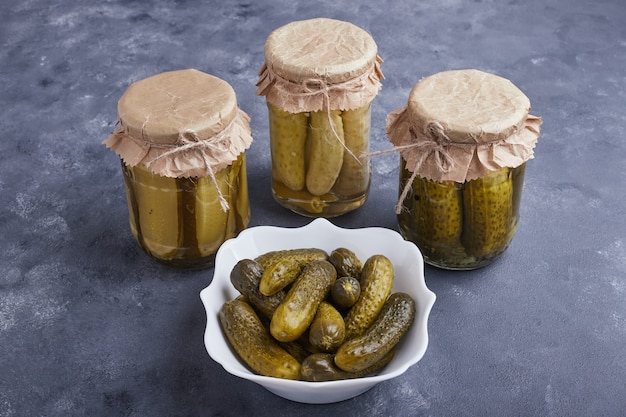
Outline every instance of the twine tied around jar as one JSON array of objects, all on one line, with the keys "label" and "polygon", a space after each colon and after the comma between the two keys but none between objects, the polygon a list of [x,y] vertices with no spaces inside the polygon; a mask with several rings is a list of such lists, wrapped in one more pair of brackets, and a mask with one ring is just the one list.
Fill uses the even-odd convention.
[{"label": "twine tied around jar", "polygon": [[313,112],[322,110],[326,111],[330,127],[336,140],[340,142],[342,146],[358,163],[362,164],[360,158],[351,151],[340,138],[339,134],[336,130],[333,122],[331,113],[333,109],[344,110],[351,110],[369,104],[381,87],[380,79],[385,77],[380,68],[383,59],[377,56],[371,70],[346,81],[335,83],[331,83],[322,78],[308,78],[299,83],[283,77],[275,72],[267,63],[263,64],[259,72],[260,79],[257,83],[257,95],[266,97],[267,101],[277,107],[290,113]]},{"label": "twine tied around jar", "polygon": [[345,141],[342,141],[338,133],[335,128],[335,124],[332,120],[331,105],[331,100],[330,93],[333,91],[339,91],[349,93],[356,93],[363,90],[364,86],[361,77],[338,84],[329,84],[321,78],[319,79],[310,78],[302,82],[303,91],[301,94],[303,97],[321,95],[324,99],[323,109],[325,109],[327,113],[328,122],[334,137],[342,146],[345,151],[359,163],[359,165],[362,165],[361,159],[354,154],[345,144]]},{"label": "twine tied around jar", "polygon": [[150,169],[154,174],[171,177],[191,177],[208,176],[215,187],[222,210],[227,211],[230,207],[217,182],[215,173],[229,165],[237,158],[239,154],[247,149],[252,141],[249,124],[250,118],[245,112],[237,109],[237,114],[227,126],[211,137],[203,138],[195,131],[188,129],[179,133],[175,143],[157,143],[131,134],[119,119],[118,126],[112,134],[103,143],[114,151],[123,159],[124,163],[131,167],[141,163]]},{"label": "twine tied around jar", "polygon": [[412,174],[406,183],[403,188],[395,209],[398,215],[401,211],[403,202],[407,196],[422,164],[430,157],[434,156],[434,162],[439,170],[444,173],[450,172],[455,167],[455,161],[450,152],[450,146],[460,146],[464,145],[475,146],[475,143],[452,143],[441,124],[436,121],[431,121],[425,124],[421,132],[417,131],[412,125],[407,126],[408,131],[412,139],[407,144],[397,145],[390,149],[368,153],[361,156],[374,156],[391,153],[399,152],[407,161],[412,160],[411,168]]},{"label": "twine tied around jar", "polygon": [[406,162],[406,168],[411,172],[411,176],[403,187],[396,206],[396,215],[401,212],[403,202],[409,193],[413,182],[418,175],[426,179],[441,182],[452,181],[461,183],[484,176],[489,172],[505,166],[516,167],[533,157],[533,149],[540,133],[541,118],[528,114],[519,127],[512,129],[507,136],[490,140],[474,135],[466,135],[466,141],[450,138],[442,124],[434,120],[423,122],[421,131],[411,120],[406,106],[390,113],[387,119],[386,132],[393,145],[391,149],[369,153],[368,156],[372,156],[398,152]]}]

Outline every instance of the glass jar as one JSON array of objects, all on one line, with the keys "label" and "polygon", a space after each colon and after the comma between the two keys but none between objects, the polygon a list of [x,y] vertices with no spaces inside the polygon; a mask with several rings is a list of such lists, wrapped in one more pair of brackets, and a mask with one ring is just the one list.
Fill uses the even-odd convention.
[{"label": "glass jar", "polygon": [[[141,247],[155,259],[178,267],[189,268],[207,267],[213,264],[216,252],[224,241],[234,237],[248,225],[250,217],[250,208],[248,196],[245,153],[241,153],[233,163],[215,174],[216,186],[209,177],[172,178],[156,174],[144,165],[128,166],[122,163],[129,214],[129,220],[131,232]],[[229,210],[222,209],[218,190],[229,205]]]},{"label": "glass jar", "polygon": [[407,106],[389,114],[387,121],[387,132],[390,139],[400,152],[399,199],[396,210],[399,229],[402,236],[416,244],[428,264],[445,269],[468,270],[483,267],[493,262],[507,249],[517,230],[526,161],[533,157],[533,149],[539,136],[541,119],[528,114],[530,104],[526,96],[508,81],[500,77],[474,70],[446,71],[423,79],[412,88]]},{"label": "glass jar", "polygon": [[265,62],[260,73],[257,94],[265,96],[268,108],[272,174],[272,193],[275,200],[282,206],[302,215],[312,217],[334,217],[356,209],[364,204],[368,196],[371,177],[371,163],[368,155],[370,143],[371,104],[380,87],[381,72],[379,66],[382,61],[377,54],[377,46],[369,34],[350,23],[321,18],[294,22],[277,29],[270,34],[265,45]]},{"label": "glass jar", "polygon": [[159,74],[133,83],[118,102],[119,128],[103,143],[120,155],[128,206],[131,233],[144,251],[157,260],[172,266],[191,269],[213,266],[216,252],[224,241],[235,236],[247,227],[250,218],[245,151],[252,141],[248,116],[238,108],[234,91],[226,82],[197,70],[182,70]]},{"label": "glass jar", "polygon": [[[504,167],[489,173],[483,177],[464,182],[447,181],[441,182],[427,179],[417,176],[411,181],[411,189],[402,203],[403,208],[398,215],[399,231],[405,239],[415,242],[420,249],[425,261],[429,264],[447,269],[475,269],[488,265],[506,250],[517,230],[521,197],[526,163],[514,168]],[[400,184],[407,184],[413,173],[406,168],[406,163],[401,157],[400,172]]]}]

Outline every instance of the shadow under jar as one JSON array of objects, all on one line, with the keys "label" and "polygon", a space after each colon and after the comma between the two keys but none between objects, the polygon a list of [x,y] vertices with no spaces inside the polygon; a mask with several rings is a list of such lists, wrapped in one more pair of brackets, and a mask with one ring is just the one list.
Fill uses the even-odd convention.
[{"label": "shadow under jar", "polygon": [[119,128],[105,141],[105,145],[116,151],[121,157],[129,214],[130,229],[138,244],[152,257],[165,264],[188,269],[196,269],[212,266],[217,251],[224,241],[235,236],[248,225],[250,217],[245,152],[252,141],[248,116],[238,108],[235,93],[227,83],[213,76],[194,70],[182,70],[159,74],[132,84],[118,102]]},{"label": "shadow under jar", "polygon": [[382,76],[376,43],[367,32],[349,23],[332,19],[320,18],[293,22],[275,30],[268,36],[264,49],[265,61],[260,73],[257,94],[266,97],[268,109],[272,172],[272,195],[279,204],[301,215],[312,217],[334,217],[356,209],[364,204],[368,196],[371,177],[371,165],[368,155],[370,140],[371,103],[380,89]]},{"label": "shadow under jar", "polygon": [[387,133],[392,143],[401,149],[399,200],[396,211],[399,229],[404,238],[417,244],[428,264],[445,269],[468,270],[483,267],[493,262],[507,249],[517,230],[526,162],[533,157],[533,150],[540,132],[541,118],[529,115],[530,103],[527,97],[509,81],[497,76],[474,70],[461,70],[439,73],[423,79],[415,85],[410,94],[407,106],[391,113],[387,121]]}]

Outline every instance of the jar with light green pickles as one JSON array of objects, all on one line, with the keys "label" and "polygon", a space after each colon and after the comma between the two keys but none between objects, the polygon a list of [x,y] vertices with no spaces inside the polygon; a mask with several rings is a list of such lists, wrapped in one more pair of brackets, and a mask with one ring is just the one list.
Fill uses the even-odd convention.
[{"label": "jar with light green pickles", "polygon": [[234,237],[248,225],[250,217],[245,152],[252,142],[248,116],[238,108],[234,90],[223,80],[196,70],[179,70],[159,74],[131,84],[118,103],[119,128],[103,143],[120,155],[128,207],[131,233],[144,251],[156,260],[175,267],[194,269],[212,266],[218,249],[225,240]]},{"label": "jar with light green pickles", "polygon": [[400,153],[400,171],[399,200],[396,209],[399,229],[404,238],[415,243],[428,264],[445,269],[468,270],[483,267],[493,262],[507,249],[517,231],[526,162],[534,156],[534,148],[540,132],[541,119],[529,114],[530,103],[527,97],[507,79],[476,70],[458,70],[439,73],[422,79],[412,89],[406,106],[389,114],[387,121],[387,135]]},{"label": "jar with light green pickles", "polygon": [[273,197],[280,205],[302,215],[312,217],[334,217],[356,209],[364,204],[368,196],[371,177],[371,163],[368,155],[370,144],[371,104],[381,87],[380,59],[375,42],[367,32],[350,23],[331,19],[321,18],[292,22],[273,31],[268,37],[264,49],[265,61],[260,73],[257,94],[266,97],[268,109]]}]

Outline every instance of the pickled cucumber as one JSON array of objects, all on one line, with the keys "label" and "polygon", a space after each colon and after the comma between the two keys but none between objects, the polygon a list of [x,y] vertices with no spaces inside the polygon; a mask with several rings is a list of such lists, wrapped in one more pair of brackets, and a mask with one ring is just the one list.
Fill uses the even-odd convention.
[{"label": "pickled cucumber", "polygon": [[344,139],[343,124],[340,110],[330,110],[330,116],[327,110],[316,111],[310,113],[310,152],[305,179],[306,189],[312,194],[318,196],[326,194],[330,191],[338,177],[343,163],[344,147]]},{"label": "pickled cucumber", "polygon": [[363,267],[360,280],[361,292],[360,296],[356,303],[352,306],[345,317],[346,333],[346,338],[350,339],[360,335],[375,321],[391,292],[394,279],[394,270],[392,262],[385,255],[377,254],[369,257],[366,261]]},{"label": "pickled cucumber", "polygon": [[251,306],[242,300],[232,300],[224,303],[219,312],[220,323],[228,341],[237,354],[253,371],[261,375],[296,380],[300,379],[301,367],[300,362],[281,347],[272,338]]},{"label": "pickled cucumber", "polygon": [[359,299],[361,292],[360,282],[357,278],[350,276],[344,276],[339,278],[338,278],[331,289],[331,297],[335,305],[342,309],[348,309],[354,305]]},{"label": "pickled cucumber", "polygon": [[317,249],[305,249],[303,250],[293,250],[284,252],[281,256],[276,257],[272,262],[268,262],[263,272],[259,287],[260,292],[266,296],[270,296],[283,289],[295,281],[306,265],[314,260],[328,259],[325,251]]},{"label": "pickled cucumber", "polygon": [[294,249],[286,249],[270,251],[264,253],[256,257],[255,260],[264,268],[268,268],[273,264],[280,262],[281,260],[288,259],[297,260],[303,264],[305,264],[318,259],[327,259],[327,254],[324,250],[316,248],[298,248]]},{"label": "pickled cucumber", "polygon": [[399,215],[408,217],[407,222],[418,237],[418,244],[427,256],[433,256],[452,247],[460,247],[460,238],[463,226],[463,211],[461,187],[454,181],[439,182],[419,177],[414,178],[412,186],[413,193],[409,195],[405,204],[410,210]]},{"label": "pickled cucumber", "polygon": [[287,187],[292,190],[298,191],[304,188],[305,180],[305,161],[304,157],[305,143],[307,135],[308,117],[307,113],[290,113],[268,103],[269,111],[270,146],[272,162],[272,170],[273,176]]},{"label": "pickled cucumber", "polygon": [[350,372],[358,372],[368,368],[379,361],[394,348],[412,324],[415,318],[416,310],[415,302],[410,295],[402,292],[397,292],[390,295],[373,324],[360,336],[349,340],[340,346],[335,355],[335,363],[340,369]]},{"label": "pickled cucumber", "polygon": [[352,250],[343,247],[341,248],[337,248],[332,251],[329,256],[329,260],[335,267],[339,277],[354,277],[358,278],[360,277],[363,266],[362,262]]},{"label": "pickled cucumber", "polygon": [[215,184],[210,177],[198,177],[196,181],[195,204],[195,230],[198,248],[202,256],[206,256],[215,253],[230,233],[228,229],[230,227],[233,231],[236,224],[235,220],[229,222],[229,215],[233,215],[235,208],[233,207],[225,211],[222,209],[219,197],[218,190],[228,202],[231,194],[230,183],[231,171],[234,171],[238,176],[238,166],[234,164],[215,173]]},{"label": "pickled cucumber", "polygon": [[337,367],[334,361],[334,355],[329,353],[315,353],[310,355],[303,360],[301,364],[301,374],[302,380],[313,382],[329,381],[358,378],[367,376],[375,373],[379,371],[389,363],[393,358],[395,354],[395,349],[388,353],[379,361],[374,364],[370,367],[358,372],[347,372]]},{"label": "pickled cucumber", "polygon": [[350,196],[359,195],[367,192],[370,182],[370,163],[368,157],[363,156],[369,151],[371,120],[371,107],[368,105],[356,109],[342,111],[341,116],[343,125],[344,141],[346,148],[351,152],[344,152],[341,170],[331,191],[343,196]]},{"label": "pickled cucumber", "polygon": [[319,306],[309,329],[309,340],[311,345],[323,352],[333,352],[344,342],[345,336],[345,325],[344,320],[341,314],[333,305],[326,301],[322,301]]},{"label": "pickled cucumber", "polygon": [[336,279],[336,272],[333,266],[326,260],[315,260],[307,265],[289,290],[285,298],[276,309],[272,317],[270,325],[270,332],[275,339],[282,342],[294,341],[300,337],[308,328],[313,320],[319,305],[326,297]]},{"label": "pickled cucumber", "polygon": [[464,225],[461,240],[468,255],[480,258],[499,253],[505,249],[509,242],[508,238],[513,216],[513,187],[510,169],[502,168],[496,171],[492,171],[483,177],[466,182],[463,191]]},{"label": "pickled cucumber", "polygon": [[176,178],[161,176],[153,173],[145,166],[136,166],[129,169],[134,177],[134,191],[137,207],[138,226],[141,238],[140,242],[148,252],[161,259],[169,259],[174,256],[183,239],[180,224],[181,218],[178,211],[180,194],[177,187]]},{"label": "pickled cucumber", "polygon": [[236,232],[245,229],[249,223],[251,215],[251,209],[249,199],[248,189],[247,166],[246,155],[245,153],[241,153],[237,161],[240,166],[237,178],[237,182],[231,185],[237,193],[234,199],[235,203],[236,227],[235,225]]},{"label": "pickled cucumber", "polygon": [[233,285],[248,301],[255,309],[264,316],[270,319],[278,306],[286,296],[286,292],[279,291],[269,297],[260,292],[259,286],[263,272],[263,267],[256,261],[249,259],[242,259],[235,264],[230,274],[230,280]]}]

